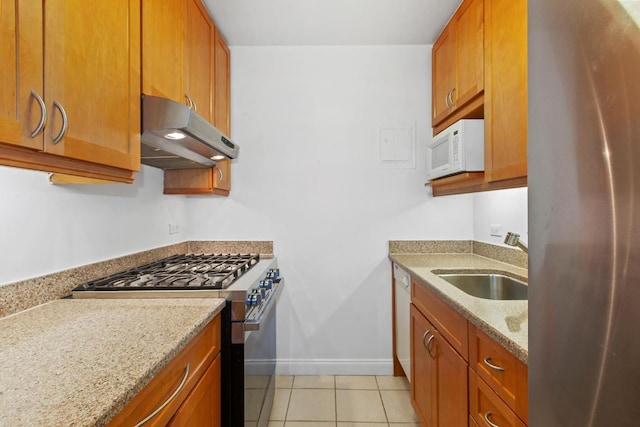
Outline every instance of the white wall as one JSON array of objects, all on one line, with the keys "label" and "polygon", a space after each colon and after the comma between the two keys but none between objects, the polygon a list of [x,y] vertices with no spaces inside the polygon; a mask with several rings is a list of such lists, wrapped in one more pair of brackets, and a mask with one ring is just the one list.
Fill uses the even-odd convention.
[{"label": "white wall", "polygon": [[[144,166],[133,184],[110,184],[100,185],[60,186],[50,184],[46,173],[0,166],[0,285],[38,276],[69,268],[186,240],[186,200],[184,196],[162,196],[163,175],[161,170]],[[170,222],[181,226],[180,233],[169,236],[167,227]]]},{"label": "white wall", "polygon": [[[503,242],[507,232],[514,232],[520,235],[523,242],[528,243],[528,238],[527,211],[528,203],[527,198],[528,190],[526,187],[513,189],[476,193],[473,195],[474,201],[474,240],[505,246]],[[502,232],[500,237],[490,235],[492,225],[501,225]]]},{"label": "white wall", "polygon": [[[280,372],[296,373],[391,373],[391,343],[390,268],[387,256],[388,239],[473,239],[501,244],[500,238],[488,238],[488,224],[501,223],[504,231],[526,232],[526,189],[433,198],[423,184],[425,173],[425,144],[431,139],[430,114],[430,46],[400,46],[392,47],[236,47],[232,49],[232,136],[241,145],[240,157],[233,166],[233,189],[230,198],[162,196],[162,172],[145,165],[133,185],[52,186],[46,173],[0,167],[0,285],[69,268],[190,239],[271,239],[288,285],[278,310]],[[379,128],[416,126],[417,160],[415,169],[386,167],[379,162],[378,145]],[[181,233],[169,236],[168,223],[179,224]]]},{"label": "white wall", "polygon": [[[278,355],[281,373],[391,373],[391,345],[390,264],[387,257],[388,239],[471,239],[473,235],[473,196],[465,195],[432,199],[425,187],[425,145],[431,138],[430,115],[431,50],[429,46],[391,46],[379,47],[232,47],[232,137],[242,147],[232,173],[233,188],[229,199],[199,196],[188,198],[189,239],[272,239],[287,286],[278,311]],[[415,169],[385,168],[378,159],[378,129],[413,124],[417,127],[417,165]]]}]

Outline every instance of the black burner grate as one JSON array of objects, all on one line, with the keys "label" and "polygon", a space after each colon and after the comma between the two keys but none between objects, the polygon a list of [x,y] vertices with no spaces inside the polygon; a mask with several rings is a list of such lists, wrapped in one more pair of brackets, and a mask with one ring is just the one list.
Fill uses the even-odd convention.
[{"label": "black burner grate", "polygon": [[238,278],[259,262],[259,254],[187,254],[185,255],[177,255],[144,265],[99,279],[91,281],[77,287],[73,291],[145,290],[173,290],[196,289],[223,289],[228,287]]}]

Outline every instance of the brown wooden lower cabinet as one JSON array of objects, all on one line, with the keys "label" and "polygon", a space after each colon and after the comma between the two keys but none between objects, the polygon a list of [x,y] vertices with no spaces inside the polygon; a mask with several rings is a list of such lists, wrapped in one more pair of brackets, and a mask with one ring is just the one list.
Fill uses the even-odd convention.
[{"label": "brown wooden lower cabinet", "polygon": [[145,426],[187,425],[208,426],[220,426],[220,368],[221,330],[220,315],[218,315],[171,361],[109,422],[108,426],[133,426],[146,419]]},{"label": "brown wooden lower cabinet", "polygon": [[524,422],[528,422],[528,367],[490,337],[470,323],[469,328],[469,365],[479,377],[485,381],[489,386]]},{"label": "brown wooden lower cabinet", "polygon": [[431,322],[412,304],[411,309],[411,390],[413,406],[419,419],[423,426],[431,427],[440,426],[455,427],[468,425],[468,412],[467,363],[452,347],[437,330]]},{"label": "brown wooden lower cabinet", "polygon": [[221,366],[220,355],[218,355],[214,361],[209,367],[199,382],[177,411],[175,415],[170,421],[169,426],[174,427],[185,427],[189,426],[208,427],[219,427],[221,424],[221,411],[220,404],[221,400],[220,389],[220,370]]},{"label": "brown wooden lower cabinet", "polygon": [[471,415],[479,426],[493,427],[492,424],[502,427],[526,427],[526,425],[498,396],[471,368],[469,371],[469,402]]}]

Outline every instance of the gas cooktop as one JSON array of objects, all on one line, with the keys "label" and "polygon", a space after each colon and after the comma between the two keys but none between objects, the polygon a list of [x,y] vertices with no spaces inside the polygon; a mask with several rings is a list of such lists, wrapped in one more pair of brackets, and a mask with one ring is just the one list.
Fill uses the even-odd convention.
[{"label": "gas cooktop", "polygon": [[77,287],[72,291],[158,290],[219,289],[226,289],[237,279],[258,263],[260,259],[258,254],[187,254],[183,255],[177,255],[137,267],[99,279],[90,281]]}]

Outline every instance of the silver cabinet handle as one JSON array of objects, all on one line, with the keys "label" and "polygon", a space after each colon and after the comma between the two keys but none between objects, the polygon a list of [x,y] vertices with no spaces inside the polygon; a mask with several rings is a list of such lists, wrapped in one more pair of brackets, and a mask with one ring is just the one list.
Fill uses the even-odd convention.
[{"label": "silver cabinet handle", "polygon": [[435,360],[435,356],[431,353],[431,344],[435,337],[435,335],[432,335],[427,341],[426,348],[428,353],[431,358]]},{"label": "silver cabinet handle", "polygon": [[52,142],[54,145],[58,143],[65,135],[67,131],[68,127],[68,120],[66,112],[61,104],[56,101],[53,102],[53,107],[58,109],[60,112],[62,116],[63,124],[62,122],[62,127],[58,135],[54,138],[53,138]]},{"label": "silver cabinet handle", "polygon": [[452,108],[451,107],[449,99],[449,97],[451,93],[451,91],[449,91],[446,96],[445,101],[447,108],[448,109]]},{"label": "silver cabinet handle", "polygon": [[448,92],[447,97],[447,105],[448,109],[452,109],[454,107],[452,95],[453,93],[453,89],[452,89]]},{"label": "silver cabinet handle", "polygon": [[491,358],[490,357],[486,357],[483,361],[485,364],[486,365],[493,369],[497,371],[505,371],[505,368],[501,367],[490,362]]},{"label": "silver cabinet handle", "polygon": [[215,168],[218,174],[219,178],[218,182],[220,183],[223,182],[223,178],[224,178],[223,174],[220,168],[218,167]]},{"label": "silver cabinet handle", "polygon": [[451,90],[450,94],[451,106],[451,108],[453,108],[457,105],[456,104],[453,97],[455,93],[456,89],[455,87]]},{"label": "silver cabinet handle", "polygon": [[487,423],[492,427],[500,427],[500,426],[492,422],[489,418],[492,414],[491,412],[487,412],[484,414],[484,418]]},{"label": "silver cabinet handle", "polygon": [[167,400],[141,421],[134,426],[139,427],[147,422],[156,415],[173,400],[176,396],[183,388],[185,384],[189,374],[190,368],[190,364],[186,364],[184,376],[181,382],[177,388]]},{"label": "silver cabinet handle", "polygon": [[186,98],[188,102],[188,106],[192,111],[197,112],[197,105],[189,95],[185,94],[185,98]]},{"label": "silver cabinet handle", "polygon": [[43,100],[38,93],[32,90],[30,94],[33,98],[35,98],[39,105],[41,112],[41,117],[39,122],[35,130],[30,133],[30,138],[35,138],[43,129],[45,125],[46,121],[46,114],[47,116],[46,106]]},{"label": "silver cabinet handle", "polygon": [[422,341],[424,347],[428,352],[427,344],[425,342],[426,337],[432,332],[429,330],[425,330],[427,331],[423,334]]}]

